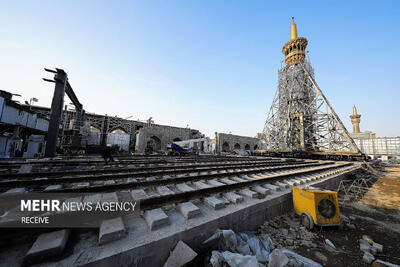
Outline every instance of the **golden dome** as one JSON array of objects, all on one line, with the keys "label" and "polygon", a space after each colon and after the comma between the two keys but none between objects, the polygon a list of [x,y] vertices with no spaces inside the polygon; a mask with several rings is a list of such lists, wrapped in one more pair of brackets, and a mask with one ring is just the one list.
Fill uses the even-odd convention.
[{"label": "golden dome", "polygon": [[305,52],[308,42],[306,38],[300,37],[297,36],[297,26],[295,22],[294,21],[294,17],[292,17],[291,32],[291,37],[289,41],[283,46],[282,51],[282,52],[285,56],[285,60],[286,66],[289,66],[293,64],[299,63],[304,61],[305,57]]}]

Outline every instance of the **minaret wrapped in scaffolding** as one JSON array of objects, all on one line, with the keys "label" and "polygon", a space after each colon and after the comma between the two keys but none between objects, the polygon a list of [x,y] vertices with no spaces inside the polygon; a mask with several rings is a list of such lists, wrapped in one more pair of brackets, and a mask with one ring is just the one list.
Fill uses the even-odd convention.
[{"label": "minaret wrapped in scaffolding", "polygon": [[282,51],[285,56],[285,66],[278,71],[278,87],[265,123],[263,133],[263,137],[268,150],[273,151],[349,151],[360,152],[344,126],[324,95],[314,80],[314,71],[309,61],[306,57],[306,47],[308,43],[307,39],[302,37],[297,37],[297,27],[292,17],[291,32],[291,39],[283,46]]}]

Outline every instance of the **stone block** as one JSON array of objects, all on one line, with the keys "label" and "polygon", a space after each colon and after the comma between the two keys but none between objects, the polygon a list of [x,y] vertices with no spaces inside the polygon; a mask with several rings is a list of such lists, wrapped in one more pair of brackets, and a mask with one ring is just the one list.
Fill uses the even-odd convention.
[{"label": "stone block", "polygon": [[44,190],[45,191],[52,191],[61,190],[63,188],[62,185],[49,185],[51,186],[47,186]]},{"label": "stone block", "polygon": [[133,178],[128,178],[127,181],[128,183],[132,183],[137,182],[137,179]]},{"label": "stone block", "polygon": [[180,184],[177,184],[176,186],[179,191],[183,192],[187,192],[194,191],[195,189],[191,187],[184,183]]},{"label": "stone block", "polygon": [[365,263],[369,264],[373,263],[372,262],[375,258],[372,254],[368,252],[364,252],[363,258],[362,259]]},{"label": "stone block", "polygon": [[25,193],[27,192],[26,188],[14,188],[10,189],[4,193],[2,194],[18,194]]},{"label": "stone block", "polygon": [[282,182],[285,183],[290,186],[294,186],[299,185],[297,184],[299,183],[295,182],[289,180],[286,180]]},{"label": "stone block", "polygon": [[259,185],[257,186],[252,187],[252,190],[257,192],[264,196],[265,196],[270,193],[271,190],[260,186]]},{"label": "stone block", "polygon": [[213,186],[224,186],[225,184],[220,182],[216,180],[208,180],[208,183]]},{"label": "stone block", "polygon": [[101,223],[99,231],[99,237],[98,241],[100,245],[114,241],[120,239],[126,235],[126,232],[125,227],[123,221],[121,217],[116,217],[118,218],[108,219],[110,220],[105,220]]},{"label": "stone block", "polygon": [[225,203],[217,198],[215,197],[206,197],[208,198],[204,198],[204,200],[205,204],[209,206],[215,210],[219,209],[224,207]]},{"label": "stone block", "polygon": [[232,177],[229,179],[236,181],[240,183],[243,182],[247,182],[248,180],[237,177]]},{"label": "stone block", "polygon": [[245,199],[243,197],[239,195],[232,192],[227,192],[229,193],[225,193],[224,196],[226,199],[232,203],[236,204],[241,202]]},{"label": "stone block", "polygon": [[133,199],[134,200],[139,201],[143,199],[147,199],[148,197],[148,196],[143,189],[135,189],[131,191],[131,195]]},{"label": "stone block", "polygon": [[144,218],[146,221],[151,231],[152,230],[156,230],[160,228],[170,224],[169,218],[161,208],[156,209],[150,210],[149,210],[144,213]]},{"label": "stone block", "polygon": [[264,184],[263,187],[270,189],[272,191],[281,191],[281,188],[272,184]]},{"label": "stone block", "polygon": [[114,180],[108,180],[104,182],[104,185],[112,185],[116,183]]},{"label": "stone block", "polygon": [[101,198],[101,194],[88,194],[90,195],[85,195],[84,200],[83,198],[83,202],[89,203],[87,202],[96,203],[100,202]]},{"label": "stone block", "polygon": [[108,202],[108,203],[113,202],[118,202],[118,197],[116,192],[112,192],[108,193],[104,193],[101,195],[101,199],[100,201],[101,203]]},{"label": "stone block", "polygon": [[373,242],[372,246],[377,249],[378,252],[381,253],[383,252],[383,245],[379,244],[375,242]]},{"label": "stone block", "polygon": [[167,195],[171,195],[175,193],[166,186],[159,186],[157,187],[157,191],[160,195],[164,196]]},{"label": "stone block", "polygon": [[175,267],[186,266],[186,264],[193,260],[197,255],[198,254],[194,251],[187,245],[182,241],[179,241],[178,243],[163,266],[164,267]]},{"label": "stone block", "polygon": [[80,188],[89,187],[90,185],[90,183],[88,182],[80,182],[82,183],[77,183],[73,184],[73,187],[76,188]]},{"label": "stone block", "polygon": [[18,171],[18,173],[31,173],[32,169],[33,166],[28,164],[25,164],[21,165]]},{"label": "stone block", "polygon": [[275,182],[276,185],[283,189],[291,187],[290,186],[290,185],[285,183],[277,182]]},{"label": "stone block", "polygon": [[243,190],[239,190],[239,193],[244,196],[251,198],[258,198],[260,197],[258,192],[255,192],[251,190],[247,189],[241,189]]},{"label": "stone block", "polygon": [[41,234],[36,240],[30,249],[26,254],[25,259],[29,264],[38,263],[48,260],[52,259],[61,255],[65,247],[69,237],[70,231],[66,229],[57,231],[46,233]]},{"label": "stone block", "polygon": [[193,183],[197,188],[202,189],[211,188],[212,186],[199,181]]},{"label": "stone block", "polygon": [[226,184],[233,184],[237,183],[237,182],[227,178],[224,178],[220,179],[220,181]]},{"label": "stone block", "polygon": [[201,214],[201,212],[199,208],[191,202],[183,202],[185,203],[181,203],[178,205],[178,209],[180,212],[186,219],[190,219],[195,217]]}]

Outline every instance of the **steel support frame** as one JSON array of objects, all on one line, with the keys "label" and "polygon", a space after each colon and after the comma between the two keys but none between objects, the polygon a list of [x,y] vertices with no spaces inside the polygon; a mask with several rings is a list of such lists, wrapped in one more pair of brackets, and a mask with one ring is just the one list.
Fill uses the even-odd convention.
[{"label": "steel support frame", "polygon": [[314,70],[307,59],[304,62],[284,67],[279,70],[279,76],[278,87],[268,114],[263,131],[263,138],[269,151],[352,151],[358,153],[362,153],[359,149],[323,93],[315,81],[314,76]]},{"label": "steel support frame", "polygon": [[84,120],[84,115],[85,113],[82,106],[68,81],[68,75],[64,70],[56,68],[56,71],[45,68],[45,71],[50,72],[55,74],[54,80],[46,79],[42,79],[48,82],[52,82],[55,83],[55,87],[51,106],[50,119],[47,136],[46,146],[45,153],[45,157],[52,157],[56,156],[57,141],[59,136],[60,122],[62,114],[62,110],[64,103],[64,98],[65,92],[74,105],[76,112],[76,118],[74,126],[74,131],[72,145],[76,147],[80,147],[80,135],[79,137],[80,128]]}]

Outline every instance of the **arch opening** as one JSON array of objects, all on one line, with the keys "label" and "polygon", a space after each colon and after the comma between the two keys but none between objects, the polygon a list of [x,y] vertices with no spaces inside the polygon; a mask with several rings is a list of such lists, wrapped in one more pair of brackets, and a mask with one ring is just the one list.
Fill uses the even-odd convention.
[{"label": "arch opening", "polygon": [[245,145],[245,150],[250,150],[250,145],[248,144]]},{"label": "arch opening", "polygon": [[228,143],[226,142],[224,142],[222,146],[222,152],[229,152],[230,151],[230,147]]},{"label": "arch opening", "polygon": [[116,133],[123,134],[127,134],[127,132],[123,129],[120,127],[114,129],[109,133]]},{"label": "arch opening", "polygon": [[90,132],[100,132],[100,129],[97,127],[91,125],[90,128]]},{"label": "arch opening", "polygon": [[161,141],[157,136],[153,136],[149,138],[146,145],[146,152],[151,153],[156,151],[160,151],[161,149]]},{"label": "arch opening", "polygon": [[241,147],[239,143],[237,143],[234,145],[234,149],[240,149]]}]

